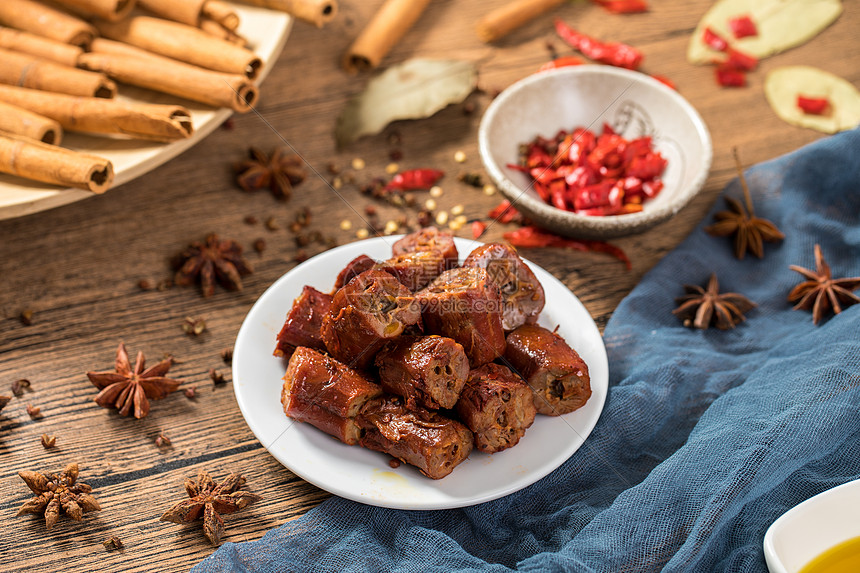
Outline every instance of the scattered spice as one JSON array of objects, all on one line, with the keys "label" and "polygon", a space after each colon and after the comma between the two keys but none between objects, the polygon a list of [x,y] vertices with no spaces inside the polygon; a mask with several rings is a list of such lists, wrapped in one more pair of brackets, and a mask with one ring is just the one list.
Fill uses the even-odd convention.
[{"label": "scattered spice", "polygon": [[431,198],[428,198],[424,203],[424,208],[429,211],[433,211],[437,208],[437,204],[435,200]]},{"label": "scattered spice", "polygon": [[9,402],[10,402],[12,398],[13,397],[9,396],[0,395],[0,411],[2,411]]},{"label": "scattered spice", "polygon": [[21,471],[18,475],[36,495],[22,505],[16,516],[27,514],[44,514],[46,527],[50,531],[63,512],[76,521],[81,521],[84,513],[101,509],[97,501],[91,494],[92,489],[89,485],[77,481],[79,470],[78,464],[74,463],[67,466],[60,475],[52,474],[46,474],[30,471]]},{"label": "scattered spice", "polygon": [[160,431],[159,435],[155,438],[154,442],[157,447],[169,446],[173,445],[171,441],[168,437],[164,435],[163,431]]},{"label": "scattered spice", "polygon": [[233,357],[233,348],[223,348],[220,354],[222,359],[225,364],[231,364]]},{"label": "scattered spice", "polygon": [[548,247],[567,248],[587,252],[591,251],[609,254],[624,263],[629,271],[632,267],[631,262],[625,253],[619,248],[606,242],[594,240],[579,240],[564,238],[534,226],[525,226],[513,231],[504,233],[503,237],[513,246],[523,248],[535,248]]},{"label": "scattered spice", "polygon": [[184,389],[184,393],[187,398],[190,399],[196,399],[196,386],[191,386],[189,387]]},{"label": "scattered spice", "polygon": [[823,257],[821,249],[819,244],[815,244],[814,250],[815,258],[815,271],[796,265],[790,265],[790,269],[799,273],[807,279],[794,287],[787,296],[789,302],[798,303],[794,306],[794,310],[803,309],[812,311],[813,323],[817,325],[824,316],[831,311],[835,314],[840,314],[843,305],[847,306],[860,303],[860,298],[852,292],[860,287],[860,277],[833,279],[830,266]]},{"label": "scattered spice", "polygon": [[657,196],[663,187],[661,176],[667,164],[666,159],[652,147],[652,138],[648,136],[628,140],[617,134],[608,124],[604,124],[602,134],[598,136],[587,128],[579,127],[569,132],[561,130],[552,138],[538,136],[530,142],[520,145],[519,164],[507,166],[525,173],[532,178],[533,187],[543,201],[559,209],[582,215],[595,216],[620,215],[642,211],[644,202]]},{"label": "scattered spice", "polygon": [[471,223],[471,227],[473,238],[477,240],[483,235],[486,230],[487,226],[485,223],[479,220],[476,220]]},{"label": "scattered spice", "polygon": [[107,551],[119,550],[123,548],[123,544],[120,539],[116,536],[112,536],[102,542],[102,546],[103,545]]},{"label": "scattered spice", "polygon": [[176,523],[191,523],[202,516],[204,534],[214,546],[219,544],[224,531],[222,515],[241,511],[251,504],[263,498],[246,491],[239,490],[247,481],[238,473],[232,473],[220,484],[216,484],[207,472],[200,470],[197,480],[185,479],[185,489],[190,499],[178,503],[169,509],[161,516],[160,520]]},{"label": "scattered spice", "polygon": [[304,262],[310,258],[306,250],[300,248],[293,257],[293,262],[300,263]]},{"label": "scattered spice", "polygon": [[360,158],[353,158],[351,162],[351,167],[355,170],[363,170],[366,166],[366,164],[364,160]]},{"label": "scattered spice", "polygon": [[346,231],[350,230],[352,227],[352,223],[349,219],[345,219],[340,222],[340,229]]},{"label": "scattered spice", "polygon": [[139,350],[134,368],[132,369],[124,343],[119,344],[115,362],[115,371],[87,372],[88,379],[101,391],[93,400],[104,408],[117,408],[120,415],[126,416],[131,413],[139,419],[147,415],[150,407],[148,399],[161,399],[177,389],[183,381],[164,377],[174,362],[170,357],[145,370],[145,360],[143,352]]},{"label": "scattered spice", "polygon": [[237,184],[246,192],[252,192],[265,188],[269,188],[275,197],[282,200],[290,199],[293,187],[304,181],[307,175],[302,158],[293,152],[287,147],[279,147],[274,149],[270,157],[257,148],[249,147],[249,158],[236,164],[234,168]]},{"label": "scattered spice", "polygon": [[36,406],[32,406],[31,404],[27,404],[26,411],[30,418],[35,420],[36,419],[40,419],[44,417],[41,412],[41,408]]},{"label": "scattered spice", "polygon": [[384,191],[405,191],[426,189],[430,189],[444,175],[444,171],[428,168],[420,168],[401,172],[395,175],[384,187]]},{"label": "scattered spice", "polygon": [[447,212],[443,210],[444,211],[439,211],[436,215],[435,220],[437,224],[441,226],[446,224],[448,221],[448,214]]},{"label": "scattered spice", "polygon": [[259,238],[254,241],[252,245],[254,249],[258,254],[262,254],[266,247],[266,243],[264,239]]},{"label": "scattered spice", "polygon": [[251,215],[246,215],[243,220],[245,224],[251,225],[255,225],[259,223],[259,219],[255,216]]},{"label": "scattered spice", "polygon": [[808,97],[801,95],[797,95],[797,107],[807,114],[820,115],[824,115],[829,110],[830,104],[829,100],[825,97]]},{"label": "scattered spice", "polygon": [[763,241],[771,242],[780,241],[786,236],[770,221],[762,218],[756,217],[749,189],[747,184],[736,148],[732,149],[746,204],[746,210],[739,200],[726,196],[725,199],[729,209],[715,214],[715,223],[705,228],[706,232],[713,236],[726,236],[734,234],[735,257],[742,260],[747,250],[759,258],[764,257]]},{"label": "scattered spice", "polygon": [[477,188],[482,188],[484,184],[482,175],[479,173],[464,173],[459,176],[458,179],[465,184]]},{"label": "scattered spice", "polygon": [[280,225],[275,217],[272,216],[267,218],[264,224],[267,230],[271,231],[275,231],[281,229]]},{"label": "scattered spice", "polygon": [[13,393],[17,396],[21,396],[25,389],[29,389],[31,386],[31,382],[27,379],[18,379],[11,384],[11,389]]},{"label": "scattered spice", "polygon": [[156,284],[156,290],[160,292],[166,291],[173,286],[173,281],[169,279],[165,279],[160,281]]},{"label": "scattered spice", "polygon": [[459,163],[463,163],[466,161],[467,157],[464,151],[459,150],[457,151],[456,151],[453,158],[454,158],[455,162]]},{"label": "scattered spice", "polygon": [[687,294],[675,299],[680,306],[671,312],[683,320],[684,326],[700,329],[706,329],[713,325],[722,330],[733,328],[745,319],[744,313],[756,307],[754,303],[739,293],[719,293],[719,284],[716,274],[712,273],[706,288],[696,285],[683,285]]},{"label": "scattered spice", "polygon": [[56,436],[53,435],[43,434],[40,440],[42,446],[46,449],[50,449],[56,446]]},{"label": "scattered spice", "polygon": [[19,318],[23,325],[28,326],[32,325],[32,320],[34,312],[32,309],[24,309],[19,313]]},{"label": "scattered spice", "polygon": [[210,378],[215,386],[220,385],[225,383],[226,381],[225,377],[223,373],[213,368],[212,367],[209,371]]},{"label": "scattered spice", "polygon": [[429,191],[429,195],[433,198],[437,198],[441,197],[444,193],[443,187],[436,185],[432,187],[431,187]]},{"label": "scattered spice", "polygon": [[559,19],[555,19],[555,30],[562,40],[587,57],[598,62],[634,70],[638,69],[642,62],[643,56],[639,50],[627,44],[616,42],[605,43],[577,31]]},{"label": "scattered spice", "polygon": [[210,297],[214,292],[216,282],[228,290],[242,290],[241,277],[251,273],[252,269],[242,256],[242,247],[237,242],[227,239],[222,240],[215,234],[210,234],[202,241],[196,241],[191,244],[177,256],[174,267],[178,269],[173,280],[177,285],[188,286],[196,282],[200,283],[203,296]]},{"label": "scattered spice", "polygon": [[204,319],[199,317],[198,318],[186,317],[181,326],[182,329],[185,334],[196,337],[199,336],[207,330],[207,326]]},{"label": "scattered spice", "polygon": [[137,284],[138,288],[143,291],[149,291],[155,288],[155,284],[151,280],[147,279],[140,279]]},{"label": "scattered spice", "polygon": [[388,461],[388,465],[393,469],[397,469],[401,464],[400,460],[395,458],[393,458]]},{"label": "scattered spice", "polygon": [[483,193],[488,196],[490,196],[494,195],[497,191],[496,187],[494,185],[488,184],[483,187]]}]

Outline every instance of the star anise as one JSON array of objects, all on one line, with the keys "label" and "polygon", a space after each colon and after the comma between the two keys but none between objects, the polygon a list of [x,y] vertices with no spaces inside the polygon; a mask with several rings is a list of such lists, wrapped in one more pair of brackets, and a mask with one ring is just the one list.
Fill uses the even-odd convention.
[{"label": "star anise", "polygon": [[747,250],[759,258],[764,257],[763,241],[773,242],[782,240],[785,236],[771,221],[755,216],[754,208],[748,186],[744,176],[736,148],[732,148],[746,204],[746,208],[736,199],[726,196],[725,200],[729,209],[715,214],[715,223],[705,228],[706,232],[714,236],[726,236],[734,234],[735,257],[742,260]]},{"label": "star anise", "polygon": [[97,511],[101,509],[97,501],[91,494],[92,488],[88,485],[77,481],[79,470],[77,463],[72,463],[60,475],[52,474],[45,474],[29,471],[22,471],[18,474],[37,496],[24,503],[17,513],[18,516],[25,514],[44,514],[47,529],[51,529],[63,512],[74,520],[80,521],[84,512]]},{"label": "star anise", "polygon": [[175,262],[176,273],[174,279],[176,285],[187,286],[199,281],[201,285],[203,297],[207,297],[213,295],[216,281],[228,290],[242,290],[241,277],[251,273],[252,269],[242,256],[243,247],[234,241],[227,239],[221,240],[214,234],[209,234],[203,242],[195,241],[179,254]]},{"label": "star anise", "polygon": [[794,309],[812,310],[814,325],[818,323],[831,308],[834,314],[839,314],[842,310],[842,305],[848,306],[860,302],[860,298],[852,292],[860,287],[860,277],[833,279],[830,267],[823,257],[820,246],[816,244],[814,248],[816,268],[815,272],[796,265],[790,265],[790,269],[799,273],[808,279],[794,287],[787,297],[790,302],[796,302]]},{"label": "star anise", "polygon": [[218,545],[225,530],[221,515],[240,511],[252,503],[259,501],[261,497],[246,491],[238,490],[247,481],[240,474],[232,473],[220,484],[216,484],[206,471],[201,470],[196,480],[186,479],[184,485],[190,499],[177,503],[161,516],[160,520],[176,523],[189,523],[196,520],[202,515],[204,533],[213,545]]},{"label": "star anise", "polygon": [[0,411],[2,411],[5,406],[11,401],[12,397],[10,396],[6,396],[0,395]]},{"label": "star anise", "polygon": [[238,185],[246,192],[256,191],[268,187],[276,198],[286,200],[290,198],[293,187],[302,182],[306,177],[303,159],[286,147],[279,147],[274,149],[270,157],[256,147],[249,147],[249,158],[236,164],[234,168]]},{"label": "star anise", "polygon": [[683,320],[685,326],[692,326],[699,329],[706,329],[712,325],[722,330],[733,328],[745,319],[744,313],[755,307],[754,303],[739,293],[719,293],[719,285],[716,274],[712,273],[706,289],[696,285],[683,285],[687,294],[674,300],[680,305],[672,312]]},{"label": "star anise", "polygon": [[96,372],[86,372],[90,380],[101,391],[93,400],[101,406],[107,408],[113,407],[119,409],[119,415],[128,415],[133,411],[134,416],[139,419],[147,415],[149,411],[149,399],[161,399],[177,389],[183,381],[164,377],[174,362],[170,356],[146,370],[143,352],[138,353],[134,369],[131,368],[129,358],[124,344],[120,343],[117,352],[114,371]]}]

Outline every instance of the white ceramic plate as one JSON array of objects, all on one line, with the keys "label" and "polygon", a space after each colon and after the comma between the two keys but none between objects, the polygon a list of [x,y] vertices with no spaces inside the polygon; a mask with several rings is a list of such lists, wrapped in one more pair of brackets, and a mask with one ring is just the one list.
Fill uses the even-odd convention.
[{"label": "white ceramic plate", "polygon": [[[602,338],[588,311],[567,287],[543,269],[529,263],[545,290],[547,302],[539,323],[548,328],[559,326],[559,332],[571,346],[577,350],[589,367],[593,394],[585,406],[574,412],[560,417],[539,416],[516,447],[491,455],[475,451],[449,475],[440,480],[431,480],[406,463],[393,470],[388,464],[390,456],[355,446],[347,446],[306,423],[296,422],[284,414],[280,400],[285,361],[272,355],[278,333],[293,302],[306,284],[328,293],[331,289],[337,274],[350,260],[363,253],[377,260],[389,258],[392,244],[399,237],[393,236],[366,240],[339,247],[310,259],[281,277],[258,299],[245,319],[235,342],[232,367],[234,392],[243,415],[253,433],[275,458],[300,477],[333,494],[367,504],[400,509],[442,509],[468,506],[501,497],[530,485],[554,470],[578,450],[592,430],[603,408],[608,388],[608,361]],[[455,238],[461,259],[481,243]]]},{"label": "white ceramic plate", "polygon": [[[191,111],[194,133],[189,139],[166,143],[100,137],[68,132],[64,134],[62,146],[106,158],[113,163],[115,174],[112,189],[142,175],[187,150],[209,134],[233,113],[227,108],[215,108],[168,95],[119,83],[118,99],[164,104],[181,104]],[[0,219],[16,217],[56,207],[92,197],[92,192],[76,189],[67,189],[0,174]],[[281,52],[290,31],[293,19],[287,13],[249,6],[233,4],[241,20],[238,32],[249,40],[250,48],[263,60],[264,65],[256,81],[257,85],[261,83]]]},{"label": "white ceramic plate", "polygon": [[764,551],[767,565],[770,573],[796,573],[814,558],[830,548],[850,539],[860,536],[860,480],[855,480],[823,492],[797,505],[778,518],[767,530],[764,540]]}]

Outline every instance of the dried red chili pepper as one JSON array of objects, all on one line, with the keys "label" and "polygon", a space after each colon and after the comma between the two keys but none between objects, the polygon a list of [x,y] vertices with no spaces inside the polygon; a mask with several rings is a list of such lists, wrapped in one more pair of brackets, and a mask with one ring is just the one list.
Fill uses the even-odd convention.
[{"label": "dried red chili pepper", "polygon": [[479,220],[476,220],[471,223],[471,228],[474,239],[479,239],[484,233],[486,231],[487,225],[483,222]]},{"label": "dried red chili pepper", "polygon": [[728,19],[728,24],[735,38],[739,39],[750,36],[757,36],[758,34],[756,25],[749,15],[742,15]]},{"label": "dried red chili pepper", "polygon": [[548,247],[567,248],[586,252],[590,251],[606,253],[623,262],[629,271],[632,267],[631,262],[624,252],[619,248],[606,242],[593,240],[579,240],[564,238],[534,226],[525,226],[513,231],[504,233],[503,237],[512,245],[519,248],[535,248]]},{"label": "dried red chili pepper", "polygon": [[744,71],[729,64],[721,64],[717,66],[715,73],[718,84],[725,87],[741,87],[746,85],[746,77]]},{"label": "dried red chili pepper", "polygon": [[644,0],[594,0],[595,3],[601,6],[611,13],[638,13],[648,11],[648,3]]},{"label": "dried red chili pepper", "polygon": [[815,98],[798,95],[797,100],[797,105],[805,114],[822,115],[828,110],[830,104],[828,99],[823,97],[819,98]]},{"label": "dried red chili pepper", "polygon": [[605,43],[577,31],[559,19],[555,19],[555,30],[561,38],[572,47],[588,57],[598,62],[634,70],[639,67],[643,59],[642,53],[631,45],[615,42]]},{"label": "dried red chili pepper", "polygon": [[574,56],[565,56],[556,58],[551,61],[544,64],[540,67],[538,71],[544,71],[556,69],[564,67],[580,65],[585,64],[583,60]]},{"label": "dried red chili pepper", "polygon": [[444,175],[443,171],[427,168],[421,168],[404,171],[395,175],[389,183],[385,187],[385,191],[405,191],[427,189],[431,187]]},{"label": "dried red chili pepper", "polygon": [[489,212],[488,216],[495,221],[505,224],[513,222],[517,222],[522,220],[522,216],[519,211],[515,208],[509,200],[505,199],[498,205]]},{"label": "dried red chili pepper", "polygon": [[706,27],[703,33],[703,42],[709,47],[717,51],[725,51],[728,47],[728,42],[711,28],[710,27]]}]

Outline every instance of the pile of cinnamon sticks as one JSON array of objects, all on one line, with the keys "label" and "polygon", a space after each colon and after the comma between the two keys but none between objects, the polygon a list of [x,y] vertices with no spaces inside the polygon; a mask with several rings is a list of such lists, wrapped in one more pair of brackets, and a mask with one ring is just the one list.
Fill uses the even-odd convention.
[{"label": "pile of cinnamon sticks", "polygon": [[[1,0],[0,5],[0,171],[38,181],[102,193],[110,187],[114,175],[111,163],[106,159],[60,147],[64,130],[169,143],[192,136],[194,128],[189,110],[180,105],[151,104],[116,100],[117,82],[170,94],[208,105],[247,113],[256,102],[259,92],[254,82],[264,64],[238,32],[240,17],[231,5],[221,0],[51,0]],[[336,0],[242,0],[250,4],[286,11],[320,27],[336,13]]]}]

